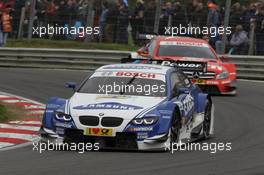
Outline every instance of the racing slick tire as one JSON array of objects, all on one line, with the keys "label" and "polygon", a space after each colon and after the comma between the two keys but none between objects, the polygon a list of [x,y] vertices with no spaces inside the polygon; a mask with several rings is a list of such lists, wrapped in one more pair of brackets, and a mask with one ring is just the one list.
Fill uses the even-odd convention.
[{"label": "racing slick tire", "polygon": [[179,111],[176,109],[173,113],[172,121],[171,122],[171,126],[169,134],[170,145],[170,149],[174,149],[173,148],[175,145],[176,147],[179,142],[180,135],[181,123],[181,118],[179,114]]},{"label": "racing slick tire", "polygon": [[211,137],[210,133],[211,123],[212,107],[212,103],[210,99],[209,98],[206,102],[204,115],[203,128],[203,134],[202,139],[207,139]]}]

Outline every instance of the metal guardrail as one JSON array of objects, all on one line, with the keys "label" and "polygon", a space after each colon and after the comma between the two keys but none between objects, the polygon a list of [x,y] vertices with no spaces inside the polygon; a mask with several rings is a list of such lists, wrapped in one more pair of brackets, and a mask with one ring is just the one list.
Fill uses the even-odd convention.
[{"label": "metal guardrail", "polygon": [[[127,57],[131,53],[127,51],[114,51],[92,50],[65,49],[49,49],[41,48],[43,49],[23,48],[0,48],[0,67],[13,67],[30,68],[71,69],[89,70],[93,70],[101,66],[106,64],[110,64],[119,63],[121,58]],[[264,57],[259,56],[255,56],[229,55],[229,60],[237,65],[238,78],[258,80],[264,80]]]}]

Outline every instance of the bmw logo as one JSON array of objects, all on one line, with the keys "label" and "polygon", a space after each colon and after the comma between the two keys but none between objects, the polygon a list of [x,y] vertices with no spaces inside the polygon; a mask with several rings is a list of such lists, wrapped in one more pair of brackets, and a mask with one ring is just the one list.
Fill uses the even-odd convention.
[{"label": "bmw logo", "polygon": [[99,113],[99,116],[104,116],[104,113]]}]

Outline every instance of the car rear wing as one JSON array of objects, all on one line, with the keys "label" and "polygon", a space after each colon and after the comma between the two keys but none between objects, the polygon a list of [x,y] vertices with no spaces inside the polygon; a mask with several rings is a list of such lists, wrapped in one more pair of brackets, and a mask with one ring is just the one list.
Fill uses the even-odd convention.
[{"label": "car rear wing", "polygon": [[127,56],[129,57],[123,58],[121,59],[121,63],[131,63],[136,61],[151,60],[151,58],[142,56],[140,55],[136,52],[132,52]]},{"label": "car rear wing", "polygon": [[144,40],[150,40],[158,36],[154,34],[139,34],[137,37],[137,39]]}]

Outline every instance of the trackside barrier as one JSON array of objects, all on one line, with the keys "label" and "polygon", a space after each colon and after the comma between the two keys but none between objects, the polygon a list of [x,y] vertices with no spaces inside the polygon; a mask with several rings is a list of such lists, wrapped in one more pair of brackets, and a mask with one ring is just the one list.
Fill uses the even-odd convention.
[{"label": "trackside barrier", "polygon": [[[120,63],[120,59],[128,57],[128,56],[132,52],[124,51],[93,50],[66,49],[47,49],[43,48],[39,49],[33,48],[0,48],[0,67],[10,67],[33,68],[39,68],[62,69],[92,70],[93,70],[103,65],[109,64]],[[264,80],[264,56],[228,55],[230,61],[237,65],[238,78],[245,79],[260,80]]]}]

